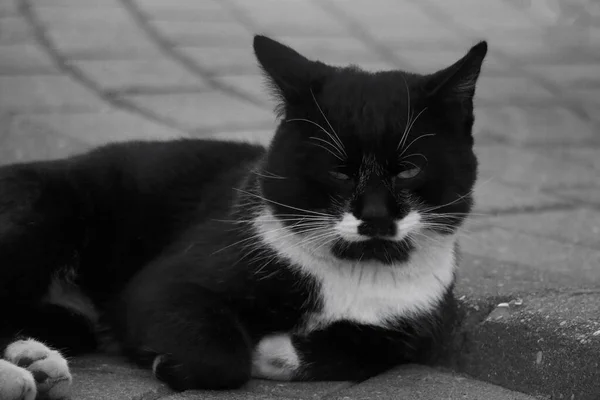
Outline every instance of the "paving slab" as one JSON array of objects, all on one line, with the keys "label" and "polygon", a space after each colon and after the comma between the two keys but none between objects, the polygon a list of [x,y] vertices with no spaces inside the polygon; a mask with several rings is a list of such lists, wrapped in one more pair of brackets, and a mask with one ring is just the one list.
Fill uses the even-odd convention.
[{"label": "paving slab", "polygon": [[226,130],[228,126],[254,127],[258,125],[269,126],[273,123],[274,119],[273,113],[268,109],[240,100],[217,91],[210,91],[202,93],[192,94],[146,95],[124,96],[140,107],[165,118],[174,119],[190,130],[202,128],[215,131],[220,128]]},{"label": "paving slab", "polygon": [[477,400],[534,400],[534,397],[485,383],[457,374],[420,366],[404,366],[395,369],[328,397],[328,399],[343,400],[365,400],[369,399],[388,400],[406,399],[417,400],[442,400],[446,399]]},{"label": "paving slab", "polygon": [[484,319],[465,323],[462,340],[456,349],[461,349],[460,353],[451,363],[454,369],[465,372],[477,378],[499,384],[506,387],[551,399],[570,399],[597,400],[600,393],[600,382],[598,375],[600,364],[600,291],[596,289],[576,289],[532,294],[517,298],[506,296],[496,305],[490,298],[487,304],[481,302],[466,307],[477,307],[475,314],[483,310]]}]

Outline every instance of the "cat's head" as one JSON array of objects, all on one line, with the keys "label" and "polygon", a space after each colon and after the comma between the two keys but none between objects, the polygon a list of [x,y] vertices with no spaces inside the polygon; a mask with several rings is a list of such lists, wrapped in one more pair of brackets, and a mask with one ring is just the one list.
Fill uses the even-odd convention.
[{"label": "cat's head", "polygon": [[473,99],[476,83],[488,48],[485,42],[478,43],[458,62],[436,73],[425,75],[395,71],[371,73],[355,67],[333,67],[304,57],[288,47],[263,36],[256,36],[254,42],[255,53],[279,101],[280,124],[270,146],[260,179],[261,194],[278,222],[304,239],[304,243],[326,248],[339,259],[376,260],[386,263],[405,261],[416,243],[454,234],[472,208],[472,193],[477,173],[477,161],[472,149]]}]

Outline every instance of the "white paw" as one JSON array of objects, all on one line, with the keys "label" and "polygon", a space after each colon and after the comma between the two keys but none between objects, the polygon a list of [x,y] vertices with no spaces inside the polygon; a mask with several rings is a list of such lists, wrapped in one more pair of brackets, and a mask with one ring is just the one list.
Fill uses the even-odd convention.
[{"label": "white paw", "polygon": [[34,400],[37,394],[36,385],[33,375],[28,371],[9,362],[0,359],[0,399],[5,400]]},{"label": "white paw", "polygon": [[293,378],[301,363],[298,355],[294,347],[290,336],[286,334],[277,334],[264,337],[255,348],[253,356],[252,375],[255,378],[260,378],[278,380],[289,380]]},{"label": "white paw", "polygon": [[51,399],[61,399],[67,397],[70,391],[72,380],[67,361],[58,351],[54,350],[39,342],[32,339],[16,341],[9,345],[4,352],[4,359],[27,371],[32,375],[37,387],[37,391],[46,398]]}]

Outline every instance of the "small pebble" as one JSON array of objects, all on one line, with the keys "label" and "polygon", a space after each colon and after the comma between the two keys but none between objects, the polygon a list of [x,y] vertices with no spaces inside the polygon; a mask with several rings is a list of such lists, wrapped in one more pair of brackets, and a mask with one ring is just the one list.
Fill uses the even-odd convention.
[{"label": "small pebble", "polygon": [[509,303],[500,303],[496,306],[499,307],[509,307]]},{"label": "small pebble", "polygon": [[567,322],[566,321],[562,321],[562,323],[561,321],[559,325],[562,326],[566,325]]},{"label": "small pebble", "polygon": [[536,364],[539,365],[542,363],[543,354],[542,351],[538,351],[536,357]]},{"label": "small pebble", "polygon": [[597,331],[592,334],[592,336],[600,336],[600,330]]}]

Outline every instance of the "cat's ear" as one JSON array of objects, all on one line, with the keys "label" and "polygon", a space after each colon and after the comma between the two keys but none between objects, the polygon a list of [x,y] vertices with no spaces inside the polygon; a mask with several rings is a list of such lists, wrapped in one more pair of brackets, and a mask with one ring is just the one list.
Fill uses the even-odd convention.
[{"label": "cat's ear", "polygon": [[257,35],[254,38],[253,46],[256,57],[260,65],[273,87],[275,94],[282,98],[288,104],[311,95],[311,90],[317,91],[330,68],[326,65],[320,62],[312,61],[308,59],[289,47],[282,44],[265,36]]},{"label": "cat's ear", "polygon": [[444,101],[454,101],[471,103],[475,93],[476,84],[488,49],[487,42],[482,41],[471,48],[469,52],[462,58],[454,64],[427,77],[426,90],[429,97]]}]

